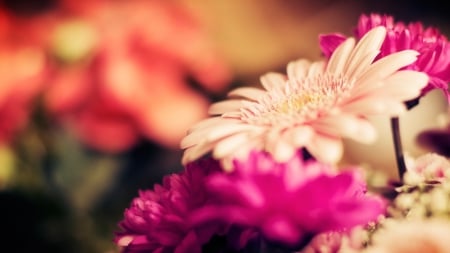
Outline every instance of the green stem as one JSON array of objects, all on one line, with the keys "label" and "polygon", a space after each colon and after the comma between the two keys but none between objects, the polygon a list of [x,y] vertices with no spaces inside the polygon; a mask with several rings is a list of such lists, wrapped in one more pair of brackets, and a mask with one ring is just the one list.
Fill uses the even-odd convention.
[{"label": "green stem", "polygon": [[394,145],[395,155],[397,166],[400,181],[402,182],[403,180],[403,175],[405,174],[406,170],[406,166],[404,158],[402,145],[401,140],[399,122],[399,118],[397,117],[393,117],[395,118],[391,118],[391,128],[393,141]]}]

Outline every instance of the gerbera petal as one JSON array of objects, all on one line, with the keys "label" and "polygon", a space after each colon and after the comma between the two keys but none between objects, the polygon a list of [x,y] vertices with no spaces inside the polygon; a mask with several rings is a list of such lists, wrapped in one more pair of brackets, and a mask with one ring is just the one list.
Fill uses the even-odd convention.
[{"label": "gerbera petal", "polygon": [[236,96],[243,97],[252,100],[257,101],[260,97],[266,93],[265,91],[258,88],[250,87],[240,87],[229,92],[228,95],[229,97]]},{"label": "gerbera petal", "polygon": [[354,64],[346,69],[345,74],[348,77],[356,78],[358,77],[367,70],[367,69],[372,63],[376,57],[379,53],[378,49],[377,51],[369,51],[365,56],[361,58],[359,62]]},{"label": "gerbera petal", "polygon": [[218,141],[214,148],[213,153],[213,157],[219,159],[224,157],[228,155],[250,140],[250,134],[246,132],[241,132],[243,133],[235,134],[233,135]]},{"label": "gerbera petal", "polygon": [[310,141],[306,147],[307,149],[316,159],[325,163],[335,164],[341,159],[343,152],[343,146],[342,142],[340,138],[328,136],[318,133],[316,133],[312,138],[311,143]]},{"label": "gerbera petal", "polygon": [[276,88],[283,87],[285,84],[287,79],[286,76],[278,73],[276,73],[271,72],[261,76],[260,81],[262,85],[265,89],[269,91],[274,89]]},{"label": "gerbera petal", "polygon": [[[204,122],[200,122],[197,126],[196,130],[189,133],[181,140],[180,144],[181,148],[187,148],[208,139],[207,137],[210,132],[219,131],[215,134],[220,134],[220,129],[232,128],[230,130],[236,129],[236,125],[240,126],[238,121],[231,119],[224,119],[217,117],[220,120],[205,120]],[[215,117],[210,119],[216,119]]]},{"label": "gerbera petal", "polygon": [[205,155],[212,150],[215,145],[215,142],[211,142],[207,143],[204,143],[193,146],[186,150],[185,151],[181,160],[182,164],[186,165],[187,164],[192,161],[194,161],[200,158]]},{"label": "gerbera petal", "polygon": [[247,124],[232,124],[234,125],[230,125],[218,126],[213,129],[211,129],[205,134],[204,138],[209,141],[214,141],[221,138],[242,132],[251,131],[255,133],[259,131],[261,131],[261,127]]},{"label": "gerbera petal", "polygon": [[386,97],[375,96],[371,96],[363,99],[356,100],[355,102],[349,103],[341,107],[341,110],[344,112],[370,116],[371,115],[378,115],[383,114],[386,116],[397,116],[405,112],[406,108],[405,104],[401,101],[396,100]]},{"label": "gerbera petal", "polygon": [[380,48],[385,38],[386,34],[386,28],[380,26],[371,30],[363,36],[352,52],[347,62],[346,71],[351,71],[356,67],[358,63],[362,62],[362,58],[366,56],[369,52],[378,51]]},{"label": "gerbera petal", "polygon": [[374,142],[377,136],[375,129],[368,120],[356,117],[353,115],[346,114],[333,117],[328,117],[314,123],[314,128],[324,132],[332,133],[333,132],[339,133],[339,135],[345,137],[360,141],[360,142],[369,144]]},{"label": "gerbera petal", "polygon": [[349,38],[344,41],[341,45],[339,45],[335,52],[332,54],[327,65],[326,71],[330,73],[337,74],[343,73],[345,67],[348,59],[355,45],[355,39],[353,38]]},{"label": "gerbera petal", "polygon": [[417,58],[418,52],[413,50],[405,50],[387,56],[382,58],[371,65],[367,70],[360,78],[359,85],[355,88],[360,89],[365,89],[366,87],[370,87],[372,83],[376,83],[377,81],[387,77],[392,74],[399,69],[408,65],[414,62]]},{"label": "gerbera petal", "polygon": [[199,143],[199,140],[203,138],[205,133],[207,133],[207,131],[194,131],[190,133],[183,138],[180,143],[180,147],[183,149],[185,149],[195,145]]},{"label": "gerbera petal", "polygon": [[318,75],[324,72],[325,67],[326,65],[325,61],[317,61],[319,62],[315,62],[311,63],[309,70],[307,75],[311,77],[311,76],[313,77]]},{"label": "gerbera petal", "polygon": [[290,62],[287,66],[287,73],[289,80],[300,80],[306,77],[307,75],[307,71],[311,63],[310,61],[303,59],[301,59],[296,61]]},{"label": "gerbera petal", "polygon": [[218,115],[238,110],[242,107],[242,101],[233,99],[234,100],[227,100],[218,102],[211,104],[208,110],[208,113],[211,115]]},{"label": "gerbera petal", "polygon": [[[198,129],[200,129],[214,125],[218,123],[218,124],[222,124],[223,120],[221,117],[211,117],[200,121],[197,123],[196,123],[190,128],[188,133]],[[238,120],[236,120],[234,121],[238,122]]]},{"label": "gerbera petal", "polygon": [[292,145],[299,147],[301,147],[305,145],[305,144],[309,142],[314,133],[313,129],[309,126],[298,126],[291,129],[287,130],[287,133],[285,134]]},{"label": "gerbera petal", "polygon": [[273,143],[271,143],[271,145],[267,147],[267,149],[273,156],[275,160],[281,162],[285,162],[291,158],[295,154],[296,148],[286,140],[282,139],[281,137],[279,140]]},{"label": "gerbera petal", "polygon": [[233,112],[228,112],[223,114],[222,117],[222,118],[233,119],[239,119],[242,114],[240,113],[242,112],[236,111],[231,111]]},{"label": "gerbera petal", "polygon": [[426,86],[428,82],[429,78],[425,73],[415,71],[407,70],[399,71],[395,73],[386,79],[383,88],[373,92],[376,93],[384,93],[384,94],[404,101],[416,98],[420,95],[420,90]]}]

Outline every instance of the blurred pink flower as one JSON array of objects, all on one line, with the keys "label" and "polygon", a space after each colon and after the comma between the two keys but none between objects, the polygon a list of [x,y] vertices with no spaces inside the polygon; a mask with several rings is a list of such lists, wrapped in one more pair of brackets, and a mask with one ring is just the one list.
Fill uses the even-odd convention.
[{"label": "blurred pink flower", "polygon": [[0,85],[1,89],[0,94],[0,143],[4,143],[12,140],[18,132],[23,129],[29,120],[30,114],[34,108],[37,97],[44,86],[44,80],[48,72],[46,65],[46,60],[44,49],[35,36],[36,32],[36,28],[23,20],[0,8]]},{"label": "blurred pink flower", "polygon": [[421,253],[425,252],[442,253],[448,252],[450,248],[450,223],[447,219],[431,218],[432,219],[416,220],[406,220],[392,221],[388,224],[383,225],[384,227],[378,230],[373,236],[371,246],[364,252],[371,253]]},{"label": "blurred pink flower", "polygon": [[[412,49],[419,52],[418,60],[405,68],[425,72],[429,77],[429,84],[423,88],[422,95],[433,89],[440,89],[444,92],[450,104],[450,95],[448,83],[450,82],[450,46],[446,37],[437,29],[433,27],[424,27],[422,23],[418,22],[413,22],[406,24],[402,22],[395,22],[392,16],[373,13],[369,15],[364,14],[360,16],[355,32],[356,37],[360,38],[373,28],[381,25],[387,29],[387,36],[381,47],[381,51],[378,59],[396,52],[407,49]],[[319,36],[322,49],[325,55],[330,55],[339,44],[344,40],[344,36],[339,34],[332,34]]]},{"label": "blurred pink flower", "polygon": [[450,177],[450,161],[446,157],[439,155],[435,153],[427,153],[420,156],[415,159],[412,158],[406,159],[407,167],[409,174],[413,173],[417,177],[419,177],[423,181],[441,181],[445,179]]},{"label": "blurred pink flower", "polygon": [[132,201],[131,206],[124,212],[124,218],[119,224],[122,231],[118,232],[115,239],[115,243],[120,246],[123,252],[155,252],[202,253],[202,248],[214,235],[225,236],[230,235],[228,244],[223,246],[242,248],[252,236],[251,230],[233,229],[227,223],[212,223],[202,226],[191,226],[188,222],[191,213],[212,200],[205,188],[205,180],[207,176],[220,171],[219,164],[212,160],[200,160],[187,166],[183,173],[170,175],[165,177],[162,185],[155,185],[153,190],[140,191],[139,196]]},{"label": "blurred pink flower", "polygon": [[260,230],[263,236],[270,241],[296,249],[306,245],[316,235],[323,232],[348,228],[374,220],[380,215],[384,213],[385,203],[380,197],[365,195],[365,182],[362,176],[356,168],[350,168],[346,171],[341,173],[334,172],[335,168],[312,160],[304,161],[297,155],[285,163],[279,163],[272,159],[270,154],[264,153],[252,152],[246,160],[235,161],[235,169],[230,173],[219,173],[211,175],[207,181],[208,190],[215,197],[214,201],[197,210],[192,217],[192,222],[196,224],[209,223],[216,220],[233,223],[247,227],[254,227]]},{"label": "blurred pink flower", "polygon": [[302,59],[289,63],[287,67],[287,76],[276,73],[269,73],[260,78],[264,89],[244,87],[231,91],[229,95],[238,98],[215,103],[210,108],[210,113],[218,116],[207,119],[195,125],[181,143],[182,148],[186,148],[183,159],[184,164],[194,160],[211,151],[214,158],[221,159],[227,168],[234,157],[245,157],[251,149],[264,150],[270,152],[277,161],[286,161],[300,148],[306,148],[313,157],[323,162],[336,163],[342,156],[342,137],[350,138],[363,143],[372,143],[376,138],[375,129],[365,117],[371,115],[398,115],[405,111],[404,101],[417,97],[428,80],[425,74],[413,71],[398,71],[402,67],[410,64],[416,60],[417,51],[408,50],[392,54],[372,64],[385,37],[385,29],[380,27],[368,32],[355,46],[355,40],[350,38],[340,45],[328,62],[312,62]]},{"label": "blurred pink flower", "polygon": [[128,149],[143,137],[169,148],[176,148],[189,126],[205,116],[209,102],[205,95],[191,87],[188,78],[196,80],[208,93],[217,93],[223,91],[230,82],[231,73],[213,45],[206,31],[192,13],[181,5],[166,1],[146,1],[142,0],[116,1],[99,0],[90,2],[78,1],[63,1],[65,8],[54,13],[50,42],[51,50],[57,60],[50,88],[46,93],[46,105],[53,115],[70,128],[87,144],[102,151],[119,152]]}]

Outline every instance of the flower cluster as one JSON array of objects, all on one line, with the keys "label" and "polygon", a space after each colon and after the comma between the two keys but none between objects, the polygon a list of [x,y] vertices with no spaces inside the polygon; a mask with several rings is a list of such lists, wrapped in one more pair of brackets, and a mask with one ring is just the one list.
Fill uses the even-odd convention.
[{"label": "flower cluster", "polygon": [[[377,131],[368,118],[375,115],[396,118],[410,109],[431,89],[442,89],[448,97],[448,87],[450,62],[447,39],[434,28],[425,29],[418,22],[407,25],[393,22],[393,17],[372,14],[362,15],[357,26],[355,38],[335,34],[320,36],[320,43],[324,56],[323,60],[314,62],[304,59],[289,62],[286,74],[270,73],[261,76],[261,87],[239,87],[229,93],[230,99],[212,104],[209,110],[212,117],[195,124],[180,143],[185,152],[182,161],[186,171],[166,177],[162,186],[156,185],[153,191],[142,191],[125,212],[116,240],[123,252],[358,252],[447,252],[450,216],[450,163],[446,157],[433,153],[405,161],[400,148],[395,149],[399,167],[400,181],[380,188],[368,184],[367,170],[362,167],[341,164],[344,150],[342,140],[348,138],[363,143],[371,143],[377,139]],[[419,226],[425,236],[419,236],[416,231]]]}]

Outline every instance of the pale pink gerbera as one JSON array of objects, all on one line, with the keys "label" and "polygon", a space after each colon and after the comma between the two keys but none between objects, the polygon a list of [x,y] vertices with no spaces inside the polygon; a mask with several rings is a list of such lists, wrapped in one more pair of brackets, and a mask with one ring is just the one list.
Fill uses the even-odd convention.
[{"label": "pale pink gerbera", "polygon": [[398,69],[415,62],[417,51],[408,50],[392,54],[372,63],[378,53],[386,34],[385,28],[378,27],[369,32],[355,45],[355,38],[349,38],[335,50],[328,62],[312,62],[302,59],[289,63],[287,67],[287,74],[269,73],[261,77],[262,88],[242,87],[231,91],[229,95],[236,98],[214,104],[210,107],[210,113],[217,116],[198,123],[181,142],[182,148],[187,148],[183,158],[183,164],[195,160],[211,151],[214,158],[223,160],[225,166],[233,157],[243,157],[252,149],[269,151],[277,161],[287,161],[299,148],[305,148],[315,158],[324,162],[338,162],[342,155],[342,137],[350,138],[368,144],[376,139],[374,127],[364,118],[369,115],[383,114],[390,116],[398,115],[406,110],[404,101],[417,97],[428,80],[426,75],[415,71]]}]

